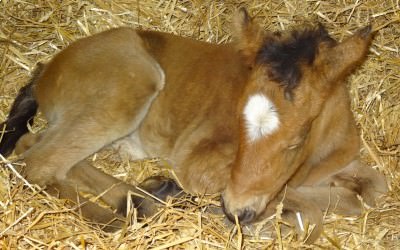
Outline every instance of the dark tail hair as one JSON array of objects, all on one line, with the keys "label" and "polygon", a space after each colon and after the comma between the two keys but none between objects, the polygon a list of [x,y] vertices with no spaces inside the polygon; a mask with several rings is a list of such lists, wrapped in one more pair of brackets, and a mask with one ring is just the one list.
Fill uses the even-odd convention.
[{"label": "dark tail hair", "polygon": [[28,132],[28,122],[31,126],[33,123],[33,118],[36,114],[38,108],[38,104],[35,99],[33,92],[33,89],[38,78],[41,73],[43,68],[43,64],[38,64],[29,83],[25,86],[20,89],[16,98],[13,103],[7,120],[0,124],[0,153],[5,157],[11,154],[15,147],[17,142],[22,136]]}]

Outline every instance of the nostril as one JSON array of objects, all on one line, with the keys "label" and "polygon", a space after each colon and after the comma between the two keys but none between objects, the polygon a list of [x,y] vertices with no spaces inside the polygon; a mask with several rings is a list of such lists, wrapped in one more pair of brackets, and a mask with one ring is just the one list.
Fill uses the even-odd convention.
[{"label": "nostril", "polygon": [[255,210],[246,208],[247,209],[242,210],[240,214],[238,216],[239,221],[242,223],[248,223],[253,221],[256,215],[256,214]]},{"label": "nostril", "polygon": [[[246,224],[247,223],[251,222],[255,219],[256,215],[256,213],[254,209],[249,208],[245,208],[245,209],[240,210],[236,213],[238,217],[239,222]],[[230,221],[234,223],[235,223],[235,216],[226,208],[224,200],[223,195],[221,195],[221,203],[222,209],[225,214]]]}]

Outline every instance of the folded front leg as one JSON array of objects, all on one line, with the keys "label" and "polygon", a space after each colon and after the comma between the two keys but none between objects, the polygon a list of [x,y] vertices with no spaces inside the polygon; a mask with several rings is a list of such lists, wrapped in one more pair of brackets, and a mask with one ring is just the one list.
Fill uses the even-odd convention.
[{"label": "folded front leg", "polygon": [[360,199],[370,206],[375,206],[375,202],[378,197],[387,192],[387,185],[383,175],[370,167],[362,165],[358,160],[355,160],[342,170],[340,172],[336,173],[316,184],[311,186],[304,185],[297,188],[298,191],[312,200],[323,210],[330,210],[342,215],[359,215],[362,211],[362,203]]}]

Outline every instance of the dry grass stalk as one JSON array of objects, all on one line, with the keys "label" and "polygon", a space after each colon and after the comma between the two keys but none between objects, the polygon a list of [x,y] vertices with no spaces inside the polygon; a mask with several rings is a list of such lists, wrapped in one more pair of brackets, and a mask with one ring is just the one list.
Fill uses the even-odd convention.
[{"label": "dry grass stalk", "polygon": [[[389,0],[323,1],[253,0],[245,4],[251,13],[255,14],[259,22],[267,29],[287,29],[290,25],[306,20],[318,20],[325,24],[334,37],[341,39],[367,23],[372,23],[378,32],[366,64],[349,80],[354,113],[362,132],[362,155],[365,162],[385,173],[391,191],[380,201],[378,208],[367,208],[361,217],[344,217],[332,214],[325,215],[325,234],[313,247],[353,249],[395,249],[400,247],[400,197],[400,173],[399,169],[400,151],[400,58],[399,54],[400,40],[400,7],[398,1]],[[138,223],[133,219],[132,225],[116,233],[108,234],[80,218],[79,209],[45,194],[36,187],[29,187],[12,173],[10,166],[3,159],[0,170],[0,241],[3,249],[64,249],[142,249],[146,248],[163,249],[182,249],[191,248],[200,249],[305,248],[309,248],[291,234],[273,239],[247,235],[226,226],[221,215],[209,213],[205,208],[218,203],[217,197],[203,197],[194,202],[189,199],[171,201],[156,215],[144,222]],[[229,1],[175,0],[108,1],[104,0],[87,1],[69,0],[65,1],[49,0],[24,1],[20,0],[2,0],[0,4],[0,120],[4,120],[18,89],[26,83],[36,63],[48,59],[74,40],[112,27],[127,26],[164,31],[211,42],[222,43],[230,39],[229,21],[235,8],[244,3],[238,0]],[[113,152],[105,150],[92,158],[93,164],[126,181],[134,183],[154,174],[169,174],[167,170],[161,170],[156,166],[163,163],[156,160],[147,160],[140,162],[119,161]],[[38,125],[32,128],[34,133],[45,127],[45,121],[38,117]],[[279,233],[279,223],[273,223]]]}]

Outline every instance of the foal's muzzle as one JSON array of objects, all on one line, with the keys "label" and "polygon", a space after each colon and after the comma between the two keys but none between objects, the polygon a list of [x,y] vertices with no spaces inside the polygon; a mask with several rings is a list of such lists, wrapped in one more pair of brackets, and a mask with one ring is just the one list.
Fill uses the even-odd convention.
[{"label": "foal's muzzle", "polygon": [[224,213],[231,222],[235,223],[235,215],[238,217],[238,221],[241,223],[246,224],[250,223],[254,221],[256,217],[256,212],[254,209],[250,208],[245,208],[238,211],[234,214],[233,214],[227,210],[225,204],[224,199],[222,194],[221,196],[221,205]]}]

